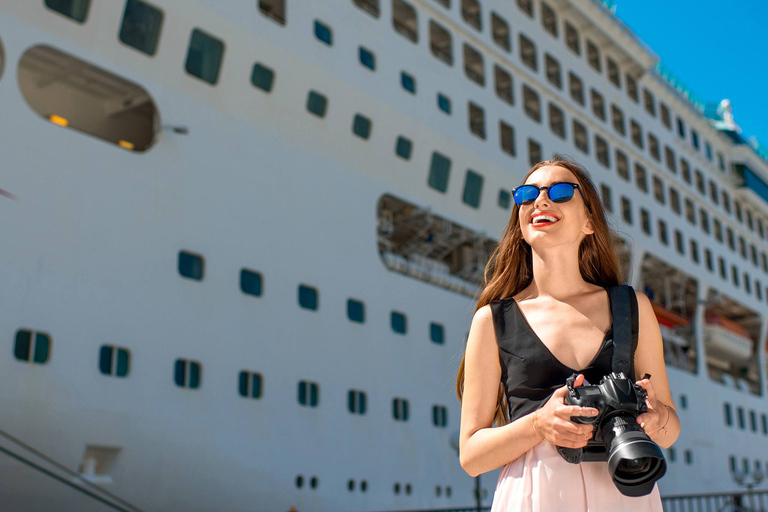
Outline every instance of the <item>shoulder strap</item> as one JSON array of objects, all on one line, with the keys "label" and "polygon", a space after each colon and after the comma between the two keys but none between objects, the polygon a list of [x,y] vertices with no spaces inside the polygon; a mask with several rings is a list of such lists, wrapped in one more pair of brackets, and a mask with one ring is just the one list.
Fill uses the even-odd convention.
[{"label": "shoulder strap", "polygon": [[635,379],[634,370],[634,353],[637,345],[639,326],[637,299],[633,288],[628,285],[617,285],[608,289],[610,299],[613,328],[613,347],[612,372],[623,372],[628,378]]}]

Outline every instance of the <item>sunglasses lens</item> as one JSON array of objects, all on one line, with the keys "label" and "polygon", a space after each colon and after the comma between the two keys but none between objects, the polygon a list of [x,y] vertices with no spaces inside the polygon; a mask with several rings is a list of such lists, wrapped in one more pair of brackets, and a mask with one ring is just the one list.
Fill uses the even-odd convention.
[{"label": "sunglasses lens", "polygon": [[514,199],[516,204],[521,205],[530,203],[538,197],[539,190],[535,187],[530,185],[525,185],[518,188],[514,193]]},{"label": "sunglasses lens", "polygon": [[551,187],[548,191],[548,195],[552,201],[560,203],[569,201],[574,195],[575,190],[572,185],[563,183],[559,183]]}]

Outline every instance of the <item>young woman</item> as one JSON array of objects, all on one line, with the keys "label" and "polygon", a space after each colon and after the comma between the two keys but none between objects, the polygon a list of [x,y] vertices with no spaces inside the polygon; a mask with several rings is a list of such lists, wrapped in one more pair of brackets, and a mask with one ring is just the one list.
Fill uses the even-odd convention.
[{"label": "young woman", "polygon": [[[646,497],[628,497],[618,492],[604,462],[567,463],[554,447],[582,448],[593,434],[593,426],[572,422],[569,417],[597,415],[597,409],[564,405],[566,378],[578,372],[575,385],[596,384],[611,371],[612,321],[607,288],[621,283],[620,272],[603,206],[586,171],[575,162],[558,156],[534,166],[522,183],[536,186],[517,192],[512,214],[485,271],[486,284],[479,298],[457,379],[457,392],[461,403],[460,464],[471,477],[501,467],[491,512],[620,511],[630,512],[663,511],[657,485]],[[653,441],[663,448],[673,445],[681,429],[669,389],[660,330],[650,302],[644,293],[636,292],[639,329],[632,380],[649,373],[651,378],[635,381],[647,391],[648,412],[639,415],[636,420]],[[497,332],[505,332],[503,346],[497,339]]]}]

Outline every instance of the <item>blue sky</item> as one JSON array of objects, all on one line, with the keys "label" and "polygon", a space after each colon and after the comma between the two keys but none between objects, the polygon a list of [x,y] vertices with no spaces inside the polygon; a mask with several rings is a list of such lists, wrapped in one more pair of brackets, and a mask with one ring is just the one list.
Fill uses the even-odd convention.
[{"label": "blue sky", "polygon": [[627,25],[659,56],[664,64],[697,96],[707,103],[716,103],[726,97],[731,101],[735,122],[740,126],[745,137],[756,136],[763,147],[768,147],[768,0],[736,0],[732,1],[712,0],[665,1],[659,0],[618,0],[615,14]]}]

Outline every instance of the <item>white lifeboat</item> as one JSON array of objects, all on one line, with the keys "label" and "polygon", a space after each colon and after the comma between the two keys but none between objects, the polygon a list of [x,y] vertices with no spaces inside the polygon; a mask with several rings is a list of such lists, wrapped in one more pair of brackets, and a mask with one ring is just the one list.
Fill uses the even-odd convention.
[{"label": "white lifeboat", "polygon": [[721,358],[733,361],[743,361],[749,359],[752,353],[752,341],[746,329],[737,323],[719,315],[707,313],[704,326],[704,339],[705,347],[709,356],[716,358]]}]

